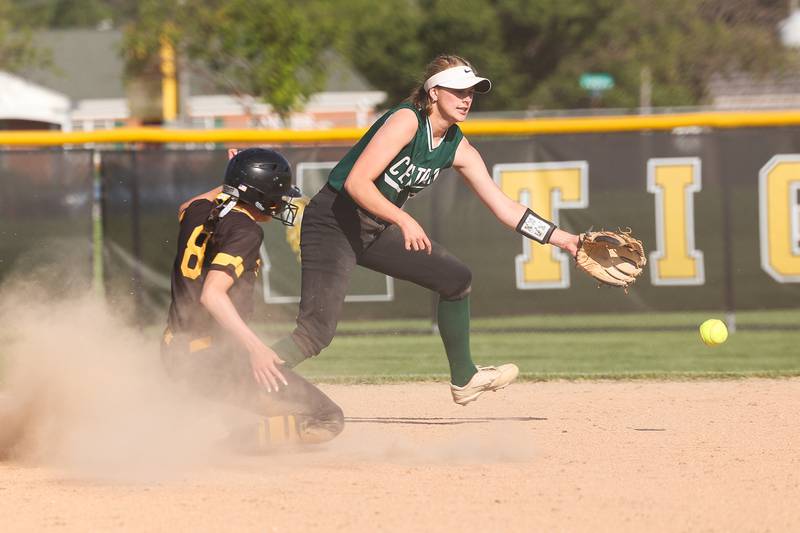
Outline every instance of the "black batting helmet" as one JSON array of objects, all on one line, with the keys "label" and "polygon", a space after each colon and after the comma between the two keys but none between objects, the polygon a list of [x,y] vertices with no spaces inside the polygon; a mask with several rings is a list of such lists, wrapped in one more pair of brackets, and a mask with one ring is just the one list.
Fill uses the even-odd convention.
[{"label": "black batting helmet", "polygon": [[240,151],[229,160],[224,179],[223,192],[288,225],[292,225],[297,212],[297,207],[291,203],[291,199],[300,196],[299,188],[292,186],[292,174],[290,164],[281,154],[274,150],[261,148],[250,148]]}]

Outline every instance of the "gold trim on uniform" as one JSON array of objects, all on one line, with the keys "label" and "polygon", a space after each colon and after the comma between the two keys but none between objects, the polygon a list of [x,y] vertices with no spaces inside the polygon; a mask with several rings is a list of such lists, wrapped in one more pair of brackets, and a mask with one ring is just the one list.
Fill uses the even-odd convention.
[{"label": "gold trim on uniform", "polygon": [[220,265],[221,266],[226,266],[230,265],[234,267],[237,278],[241,276],[244,271],[243,260],[242,256],[232,256],[232,255],[220,252],[213,258],[212,264]]},{"label": "gold trim on uniform", "polygon": [[284,416],[277,416],[275,417],[268,417],[267,420],[269,427],[269,431],[270,439],[273,444],[280,443],[287,441],[288,437],[284,431]]},{"label": "gold trim on uniform", "polygon": [[255,221],[255,220],[254,216],[247,211],[247,210],[238,206],[234,206],[232,210],[240,212],[242,213],[249,217],[251,220]]},{"label": "gold trim on uniform", "polygon": [[257,428],[259,445],[263,448],[267,448],[274,445],[295,442],[301,440],[297,428],[296,416],[292,415],[265,417],[260,420]]},{"label": "gold trim on uniform", "polygon": [[193,340],[189,342],[189,353],[194,353],[206,349],[210,347],[212,343],[212,337],[208,336]]}]

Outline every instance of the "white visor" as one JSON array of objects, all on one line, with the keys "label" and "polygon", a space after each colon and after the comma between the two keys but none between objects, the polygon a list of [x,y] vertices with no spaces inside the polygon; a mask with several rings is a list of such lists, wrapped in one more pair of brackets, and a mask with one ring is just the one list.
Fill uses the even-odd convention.
[{"label": "white visor", "polygon": [[480,93],[487,93],[491,88],[491,81],[486,78],[476,76],[471,68],[463,65],[444,70],[430,77],[424,84],[424,88],[426,92],[431,88],[437,86],[454,89],[464,89],[474,87],[475,92]]}]

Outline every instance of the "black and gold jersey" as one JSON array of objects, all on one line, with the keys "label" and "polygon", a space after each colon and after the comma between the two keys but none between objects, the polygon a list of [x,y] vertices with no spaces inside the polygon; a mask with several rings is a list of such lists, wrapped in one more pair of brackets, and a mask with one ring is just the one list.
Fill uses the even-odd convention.
[{"label": "black and gold jersey", "polygon": [[171,275],[172,302],[169,310],[168,327],[174,333],[212,335],[217,327],[216,321],[200,302],[203,285],[207,274],[211,269],[226,272],[235,282],[227,293],[243,320],[247,321],[252,314],[254,303],[254,283],[259,274],[260,263],[259,254],[263,236],[262,229],[249,213],[237,207],[218,221],[213,232],[209,237],[204,225],[214,204],[202,198],[190,204],[181,215],[177,252]]}]

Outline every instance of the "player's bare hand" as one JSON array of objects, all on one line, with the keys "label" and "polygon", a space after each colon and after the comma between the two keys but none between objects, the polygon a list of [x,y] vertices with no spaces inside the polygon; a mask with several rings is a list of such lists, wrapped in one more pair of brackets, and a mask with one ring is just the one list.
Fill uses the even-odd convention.
[{"label": "player's bare hand", "polygon": [[579,239],[578,235],[571,234],[558,228],[556,228],[550,238],[550,244],[554,245],[569,253],[571,257],[575,257],[577,253]]},{"label": "player's bare hand", "polygon": [[430,255],[432,251],[432,245],[423,228],[410,215],[404,220],[398,224],[403,234],[405,246],[405,250],[416,251],[425,251]]},{"label": "player's bare hand", "polygon": [[250,358],[251,366],[254,378],[258,383],[266,388],[268,392],[278,391],[281,383],[286,387],[288,383],[280,371],[279,367],[284,363],[273,350],[263,345],[250,350]]}]

